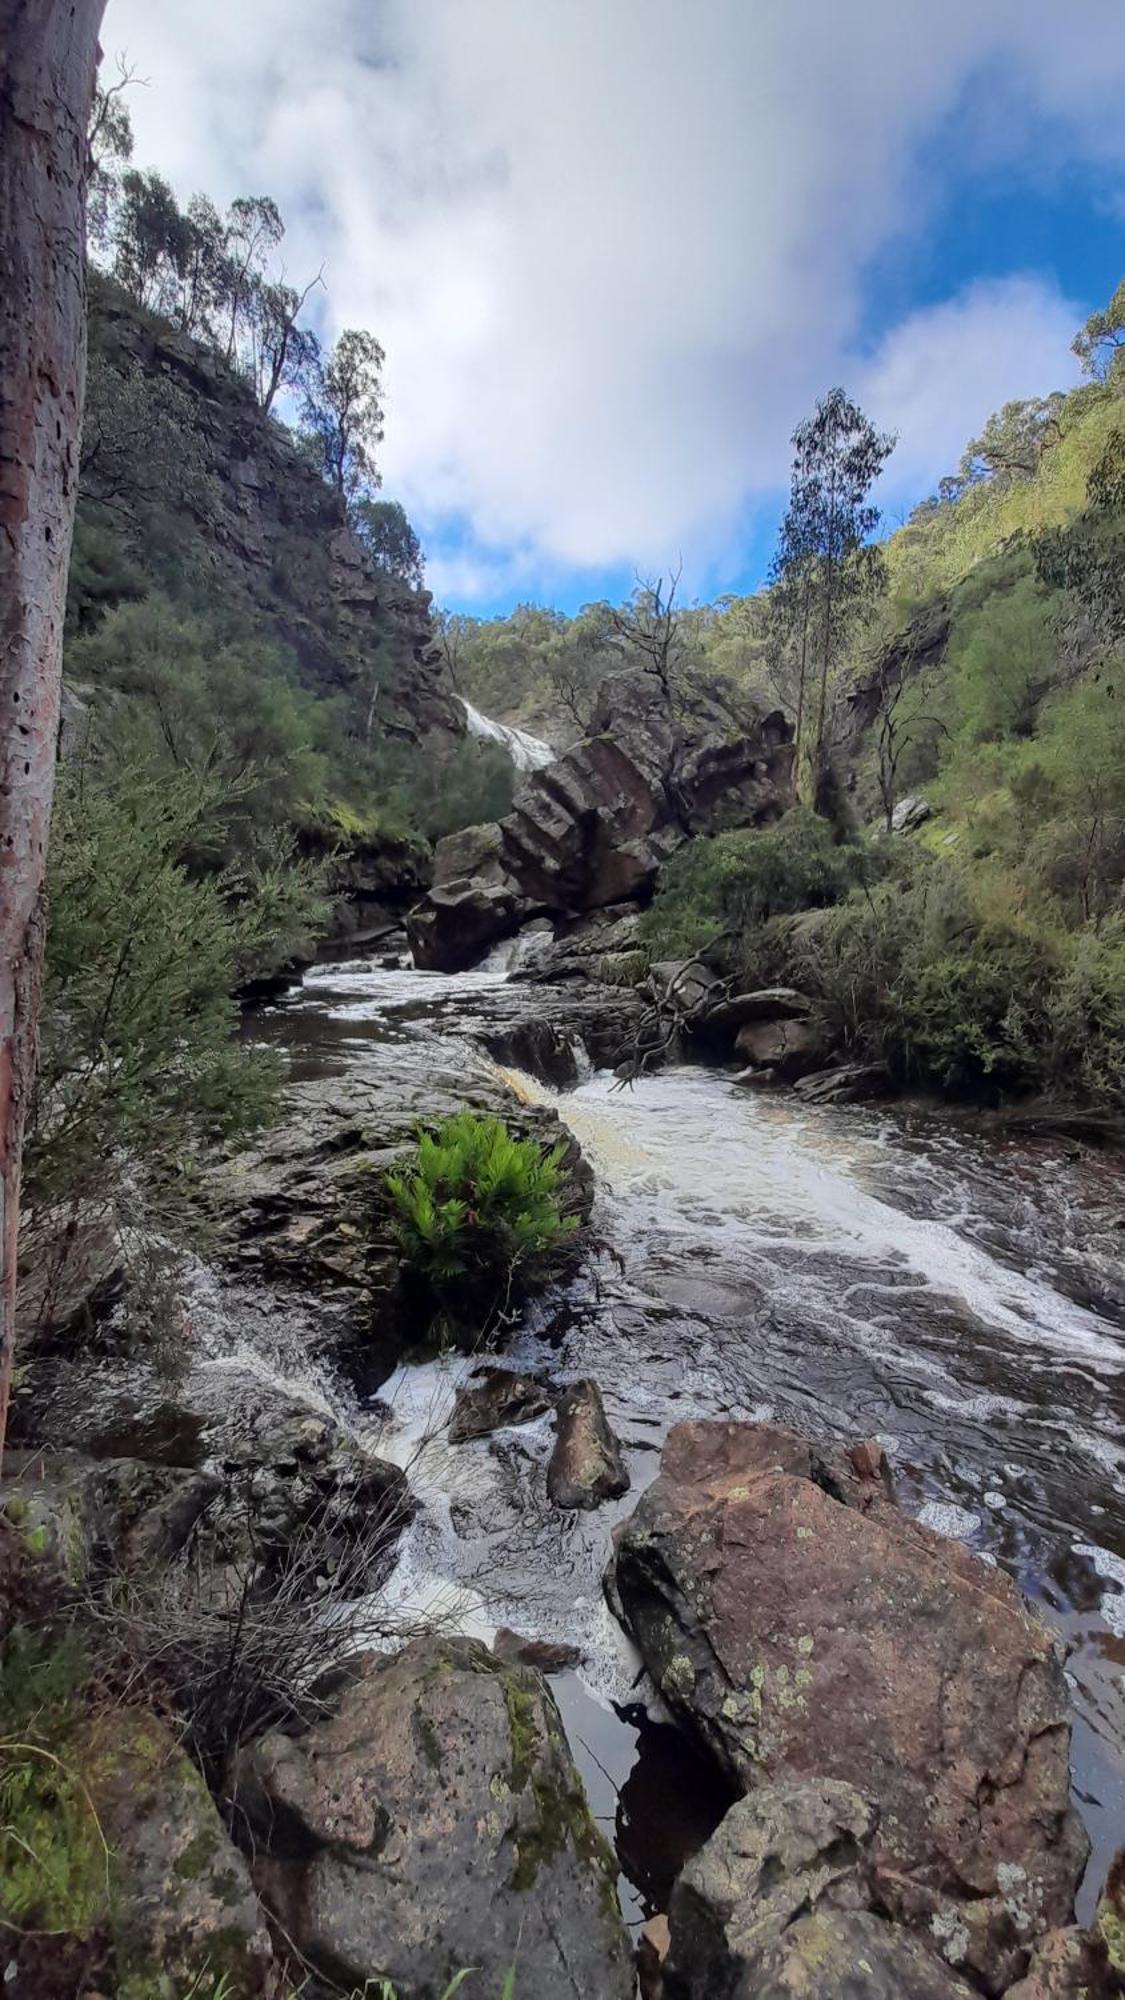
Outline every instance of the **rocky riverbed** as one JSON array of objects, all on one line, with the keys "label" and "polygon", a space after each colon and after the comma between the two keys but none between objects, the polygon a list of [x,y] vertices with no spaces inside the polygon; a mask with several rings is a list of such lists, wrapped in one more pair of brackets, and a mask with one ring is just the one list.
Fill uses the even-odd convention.
[{"label": "rocky riverbed", "polygon": [[[867,1954],[872,1983],[816,1992],[1071,1995],[1107,1976],[1066,1920],[1093,1839],[1079,1909],[1089,1920],[1125,1815],[1122,1326],[1120,1167],[1054,1141],[988,1140],[933,1114],[750,1095],[720,1071],[670,1069],[623,1092],[604,1065],[636,1024],[637,1002],[578,981],[552,989],[513,986],[498,970],[453,979],[357,962],[320,968],[247,1028],[288,1048],[294,1077],[290,1117],[260,1149],[224,1165],[215,1183],[226,1225],[222,1254],[189,1270],[183,1365],[174,1390],[130,1358],[41,1356],[21,1403],[27,1441],[93,1455],[102,1490],[126,1459],[163,1469],[152,1493],[133,1489],[129,1533],[173,1541],[204,1519],[227,1565],[239,1559],[237,1497],[253,1489],[269,1548],[322,1512],[344,1541],[373,1479],[389,1526],[351,1616],[364,1644],[414,1647],[386,1705],[375,1666],[356,1695],[356,1728],[262,1752],[241,1781],[271,1804],[277,1851],[258,1886],[284,1903],[316,1962],[350,1978],[392,1972],[408,1997],[422,1976],[409,1955],[375,1965],[366,1852],[377,1835],[428,1940],[447,1932],[451,1963],[485,1966],[481,1998],[499,1991],[513,1936],[537,1937],[503,1901],[498,1854],[551,1917],[516,1993],[628,1992],[621,1933],[589,1912],[615,1873],[630,1926],[671,1911],[667,1997],[789,1991],[817,1951],[840,1980]],[[591,1217],[581,1261],[520,1313],[501,1356],[410,1357],[394,1307],[393,1249],[356,1206],[423,1119],[467,1100],[546,1137],[569,1134],[575,1202]],[[464,1813],[491,1816],[463,1935],[425,1855],[409,1787],[437,1814],[430,1838],[454,1838]],[[369,1719],[399,1704],[414,1751],[408,1770]],[[463,1690],[452,1706],[433,1708],[434,1674]],[[616,1526],[616,1608],[602,1592]],[[1026,1617],[1009,1577],[1035,1600],[1045,1625]],[[669,1934],[658,1928],[647,1955],[649,1983]]]}]

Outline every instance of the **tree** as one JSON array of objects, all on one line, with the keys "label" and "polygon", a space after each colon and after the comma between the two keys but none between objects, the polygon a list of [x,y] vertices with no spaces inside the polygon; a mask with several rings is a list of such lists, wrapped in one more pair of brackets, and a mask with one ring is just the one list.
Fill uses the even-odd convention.
[{"label": "tree", "polygon": [[1125,279],[1121,280],[1105,308],[1093,313],[1073,341],[1072,350],[1082,364],[1084,371],[1097,381],[1105,381],[1117,364],[1118,352],[1125,344]]},{"label": "tree", "polygon": [[359,502],[355,510],[355,530],[361,542],[376,565],[415,589],[422,589],[424,582],[424,558],[418,537],[400,502],[365,499]]},{"label": "tree", "polygon": [[85,201],[90,165],[88,141],[103,0],[0,0],[0,522],[0,953],[0,1452],[3,1446],[11,1376],[23,1132],[35,1074],[43,943],[43,888],[59,718],[62,634],[75,503],[85,370]]},{"label": "tree", "polygon": [[136,72],[119,57],[117,81],[111,85],[100,84],[96,87],[89,136],[90,175],[87,200],[87,228],[89,240],[104,248],[110,240],[113,211],[119,195],[118,167],[132,158],[133,132],[129,110],[123,100],[125,91],[137,80]]},{"label": "tree", "polygon": [[234,364],[238,350],[240,328],[244,318],[249,316],[249,300],[263,280],[265,261],[271,251],[279,245],[284,235],[284,224],[275,202],[268,196],[238,198],[232,203],[225,227],[225,267],[224,302],[228,317],[225,356],[229,365]]},{"label": "tree", "polygon": [[300,293],[283,282],[259,281],[249,299],[250,370],[263,415],[269,416],[278,393],[284,388],[300,388],[318,364],[320,346],[315,333],[297,324],[310,294],[324,279],[320,272]]},{"label": "tree", "polygon": [[829,686],[839,665],[844,642],[859,612],[886,584],[881,552],[869,545],[880,514],[867,497],[895,442],[893,435],[879,433],[839,387],[818,403],[815,414],[793,433],[794,457],[790,504],[784,519],[773,574],[797,642],[799,662],[798,715],[802,729],[809,692],[805,681],[815,673],[818,680],[813,756],[817,794],[823,795],[827,777],[826,744]]},{"label": "tree", "polygon": [[381,376],[385,355],[376,338],[364,330],[350,329],[342,332],[333,349],[319,362],[306,389],[303,411],[305,430],[326,479],[334,486],[345,507],[354,501],[365,487],[377,488],[380,483],[374,453],[384,437]]},{"label": "tree", "polygon": [[613,634],[621,650],[627,655],[636,655],[660,688],[666,706],[670,711],[681,684],[687,653],[680,610],[675,603],[683,566],[678,566],[670,575],[666,587],[663,576],[652,580],[639,580],[627,605],[610,613]]},{"label": "tree", "polygon": [[175,317],[179,291],[193,248],[190,222],[180,209],[172,188],[158,173],[131,169],[123,175],[115,229],[115,275],[144,308]]}]

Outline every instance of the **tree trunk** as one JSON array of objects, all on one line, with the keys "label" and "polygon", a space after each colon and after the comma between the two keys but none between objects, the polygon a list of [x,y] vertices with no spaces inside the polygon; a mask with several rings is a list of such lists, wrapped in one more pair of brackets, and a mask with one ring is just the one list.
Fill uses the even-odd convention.
[{"label": "tree trunk", "polygon": [[63,618],[77,484],[85,365],[85,198],[88,164],[87,132],[93,97],[103,0],[0,0],[0,1452],[3,1445],[11,1377],[23,1130],[35,1072],[44,923],[43,886],[58,733]]}]

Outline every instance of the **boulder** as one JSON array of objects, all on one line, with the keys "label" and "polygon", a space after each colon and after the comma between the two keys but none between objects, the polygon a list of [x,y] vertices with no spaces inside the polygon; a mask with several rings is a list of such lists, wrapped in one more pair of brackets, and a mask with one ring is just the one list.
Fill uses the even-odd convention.
[{"label": "boulder", "polygon": [[670,704],[652,675],[638,665],[606,679],[588,736],[552,764],[526,776],[504,821],[438,842],[432,889],[410,916],[410,935],[418,964],[451,971],[472,962],[489,942],[511,934],[533,915],[576,915],[647,895],[662,864],[689,836],[773,821],[792,804],[794,754],[790,726],[779,713],[763,715],[716,682],[692,681]]},{"label": "boulder", "polygon": [[1024,1971],[1030,1946],[1047,1930],[1069,1924],[1088,1843],[1069,1798],[1069,1712],[1061,1660],[1053,1641],[1006,1576],[897,1511],[866,1460],[817,1452],[796,1435],[760,1425],[688,1423],[670,1433],[659,1476],[617,1536],[610,1591],[668,1703],[741,1789],[811,1777],[834,1778],[861,1788],[880,1814],[873,1847],[881,1911],[944,1938],[950,1960],[997,1993]]},{"label": "boulder", "polygon": [[750,1020],[739,1029],[734,1042],[735,1053],[753,1066],[769,1070],[784,1080],[792,1080],[823,1061],[824,1041],[819,1029],[809,1022],[790,1018]]},{"label": "boulder", "polygon": [[735,1804],[700,1853],[689,1861],[674,1889],[670,1907],[670,1944],[664,1969],[664,2000],[716,2000],[716,1996],[815,1995],[817,2000],[949,2000],[969,2000],[970,1990],[938,1957],[936,1942],[927,1944],[873,1913],[871,1846],[877,1823],[876,1809],[851,1786],[829,1779],[767,1786]]},{"label": "boulder", "polygon": [[481,1995],[498,1995],[513,1964],[517,1991],[544,2000],[573,2000],[574,1993],[629,2000],[634,1990],[631,1957],[616,1901],[614,1864],[589,1812],[556,1707],[541,1677],[526,1667],[505,1667],[476,1642],[431,1637],[414,1642],[394,1657],[369,1656],[333,1716],[298,1738],[269,1735],[241,1754],[236,1774],[236,1801],[271,1848],[300,1862],[303,1880],[294,1902],[301,1953],[347,1989],[386,1979],[404,1996],[439,1995],[460,1970],[471,1966]]},{"label": "boulder", "polygon": [[705,1005],[708,999],[722,984],[717,974],[695,960],[655,961],[649,968],[648,981],[655,1001],[687,1015]]},{"label": "boulder", "polygon": [[547,1474],[547,1492],[553,1504],[562,1509],[590,1510],[606,1499],[619,1497],[629,1490],[630,1479],[619,1444],[608,1424],[598,1386],[591,1380],[582,1380],[568,1387],[559,1398],[556,1417],[557,1435]]},{"label": "boulder", "polygon": [[865,1101],[888,1094],[893,1087],[889,1071],[881,1064],[860,1065],[853,1063],[806,1074],[795,1080],[794,1090],[809,1103],[849,1103]]},{"label": "boulder", "polygon": [[807,997],[791,987],[778,986],[735,994],[719,1000],[704,1011],[694,1025],[697,1032],[720,1039],[732,1036],[748,1022],[806,1019],[812,1012],[812,1003]]},{"label": "boulder", "polygon": [[225,1221],[221,1248],[228,1262],[262,1276],[313,1284],[321,1296],[367,1301],[379,1309],[381,1332],[409,1331],[415,1322],[400,1288],[401,1250],[384,1184],[387,1170],[401,1165],[416,1145],[419,1127],[432,1125],[461,1108],[500,1117],[517,1136],[536,1136],[546,1148],[562,1142],[566,1150],[565,1212],[587,1216],[592,1198],[592,1178],[576,1143],[552,1111],[520,1101],[485,1056],[462,1041],[428,1036],[422,1041],[385,1042],[371,1062],[351,1064],[346,1077],[322,1076],[292,1085],[282,1121],[215,1171],[210,1182],[215,1206]]},{"label": "boulder", "polygon": [[550,1390],[539,1380],[505,1368],[487,1366],[469,1383],[458,1390],[447,1433],[452,1444],[486,1436],[498,1429],[535,1420],[551,1408]]},{"label": "boulder", "polygon": [[927,800],[920,796],[908,796],[898,801],[893,810],[891,818],[891,831],[897,833],[910,832],[924,824],[931,818],[933,809]]},{"label": "boulder", "polygon": [[113,1927],[117,1951],[140,1981],[142,1976],[172,1978],[183,1991],[210,1990],[193,1981],[220,1980],[233,2000],[262,1991],[271,1955],[263,1919],[243,1857],[232,1844],[201,1774],[178,1746],[166,1724],[146,1710],[110,1706],[90,1723],[74,1755],[112,1859]]},{"label": "boulder", "polygon": [[529,1666],[544,1674],[562,1673],[581,1665],[583,1655],[579,1647],[565,1642],[526,1638],[508,1627],[499,1627],[495,1633],[492,1649],[497,1658],[506,1664]]}]

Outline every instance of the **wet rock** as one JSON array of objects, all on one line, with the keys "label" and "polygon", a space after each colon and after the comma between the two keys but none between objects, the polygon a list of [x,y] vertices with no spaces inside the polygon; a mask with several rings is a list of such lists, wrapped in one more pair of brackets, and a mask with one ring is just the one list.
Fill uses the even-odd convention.
[{"label": "wet rock", "polygon": [[126,1283],[125,1264],[121,1235],[113,1220],[99,1210],[85,1217],[68,1207],[60,1212],[41,1213],[21,1234],[17,1297],[17,1319],[22,1349],[40,1342],[84,1335],[107,1314],[124,1293]]},{"label": "wet rock", "polygon": [[486,1367],[470,1383],[458,1390],[449,1425],[449,1442],[456,1443],[486,1436],[500,1428],[534,1421],[551,1407],[551,1393],[542,1381],[502,1367]]},{"label": "wet rock", "polygon": [[889,1073],[882,1064],[868,1065],[846,1065],[807,1074],[795,1080],[794,1090],[807,1101],[817,1103],[844,1103],[861,1102],[887,1095],[893,1087]]},{"label": "wet rock", "polygon": [[360,1298],[378,1309],[382,1333],[408,1332],[415,1323],[400,1288],[401,1252],[385,1187],[386,1171],[400,1165],[417,1143],[418,1130],[464,1108],[500,1117],[515,1134],[565,1146],[565,1208],[586,1218],[592,1198],[592,1178],[577,1145],[552,1111],[520,1101],[485,1056],[464,1042],[430,1037],[382,1045],[377,1056],[351,1065],[346,1077],[319,1077],[291,1087],[282,1122],[215,1171],[211,1179],[213,1203],[224,1224],[222,1247],[227,1260],[241,1269],[314,1287],[322,1297]]},{"label": "wet rock", "polygon": [[870,1847],[878,1819],[873,1806],[849,1785],[828,1780],[768,1786],[734,1805],[699,1854],[689,1861],[674,1889],[670,1907],[670,1945],[663,1973],[666,2000],[710,2000],[716,1995],[816,1994],[818,2000],[915,1996],[917,2000],[952,2000],[969,1992],[924,1944],[872,1915]]},{"label": "wet rock", "polygon": [[881,1910],[944,1938],[948,1959],[996,1993],[1020,1975],[1036,1937],[1069,1922],[1088,1844],[1069,1800],[1069,1713],[1064,1677],[1054,1643],[1003,1574],[896,1511],[876,1477],[862,1478],[842,1454],[820,1455],[794,1435],[756,1425],[696,1423],[677,1427],[667,1441],[660,1475],[619,1535],[609,1587],[665,1698],[742,1789],[816,1775],[856,1784],[879,1810],[875,1848]]},{"label": "wet rock", "polygon": [[242,1754],[237,1775],[237,1798],[266,1842],[303,1860],[297,1944],[305,1955],[346,1987],[387,1979],[403,1994],[441,1993],[460,1969],[473,1966],[481,1994],[499,1994],[508,1969],[516,1963],[520,1989],[540,2000],[572,2000],[576,1991],[608,2000],[629,2000],[633,1990],[631,1957],[616,1902],[612,1859],[592,1821],[555,1704],[540,1677],[525,1667],[504,1667],[475,1642],[431,1638],[414,1642],[394,1658],[370,1657],[361,1678],[343,1693],[337,1714],[298,1739],[270,1735]]},{"label": "wet rock", "polygon": [[524,778],[506,820],[438,843],[433,889],[412,914],[410,928],[416,960],[425,967],[454,970],[473,962],[488,942],[509,935],[534,915],[578,914],[647,895],[662,863],[691,835],[768,822],[786,810],[792,799],[793,750],[790,727],[779,713],[764,716],[716,683],[696,681],[682,691],[673,714],[650,675],[635,667],[607,678],[588,736],[548,767]]},{"label": "wet rock", "polygon": [[823,1038],[819,1029],[808,1022],[789,1018],[750,1020],[739,1029],[734,1042],[735,1053],[754,1066],[768,1070],[782,1080],[792,1080],[821,1061],[824,1053]]},{"label": "wet rock", "polygon": [[75,1755],[112,1858],[115,1933],[118,1949],[136,1975],[171,1977],[187,1991],[196,1978],[224,1979],[232,2000],[261,1992],[270,1960],[269,1941],[245,1863],[227,1834],[203,1778],[178,1745],[166,1725],[148,1711],[111,1707],[90,1724]]},{"label": "wet rock", "polygon": [[1118,1988],[1111,1983],[1103,1942],[1076,1926],[1049,1933],[1035,1948],[1027,1974],[1007,1990],[1004,2000],[1108,2000]]},{"label": "wet rock", "polygon": [[630,1479],[618,1442],[608,1424],[598,1386],[592,1380],[583,1380],[565,1389],[557,1405],[557,1435],[547,1474],[547,1491],[553,1504],[564,1509],[592,1509],[605,1499],[619,1497],[629,1490]]},{"label": "wet rock", "polygon": [[529,1639],[506,1627],[499,1627],[495,1635],[492,1649],[497,1658],[506,1664],[525,1665],[545,1674],[561,1673],[580,1666],[583,1657],[581,1649],[568,1643]]}]

